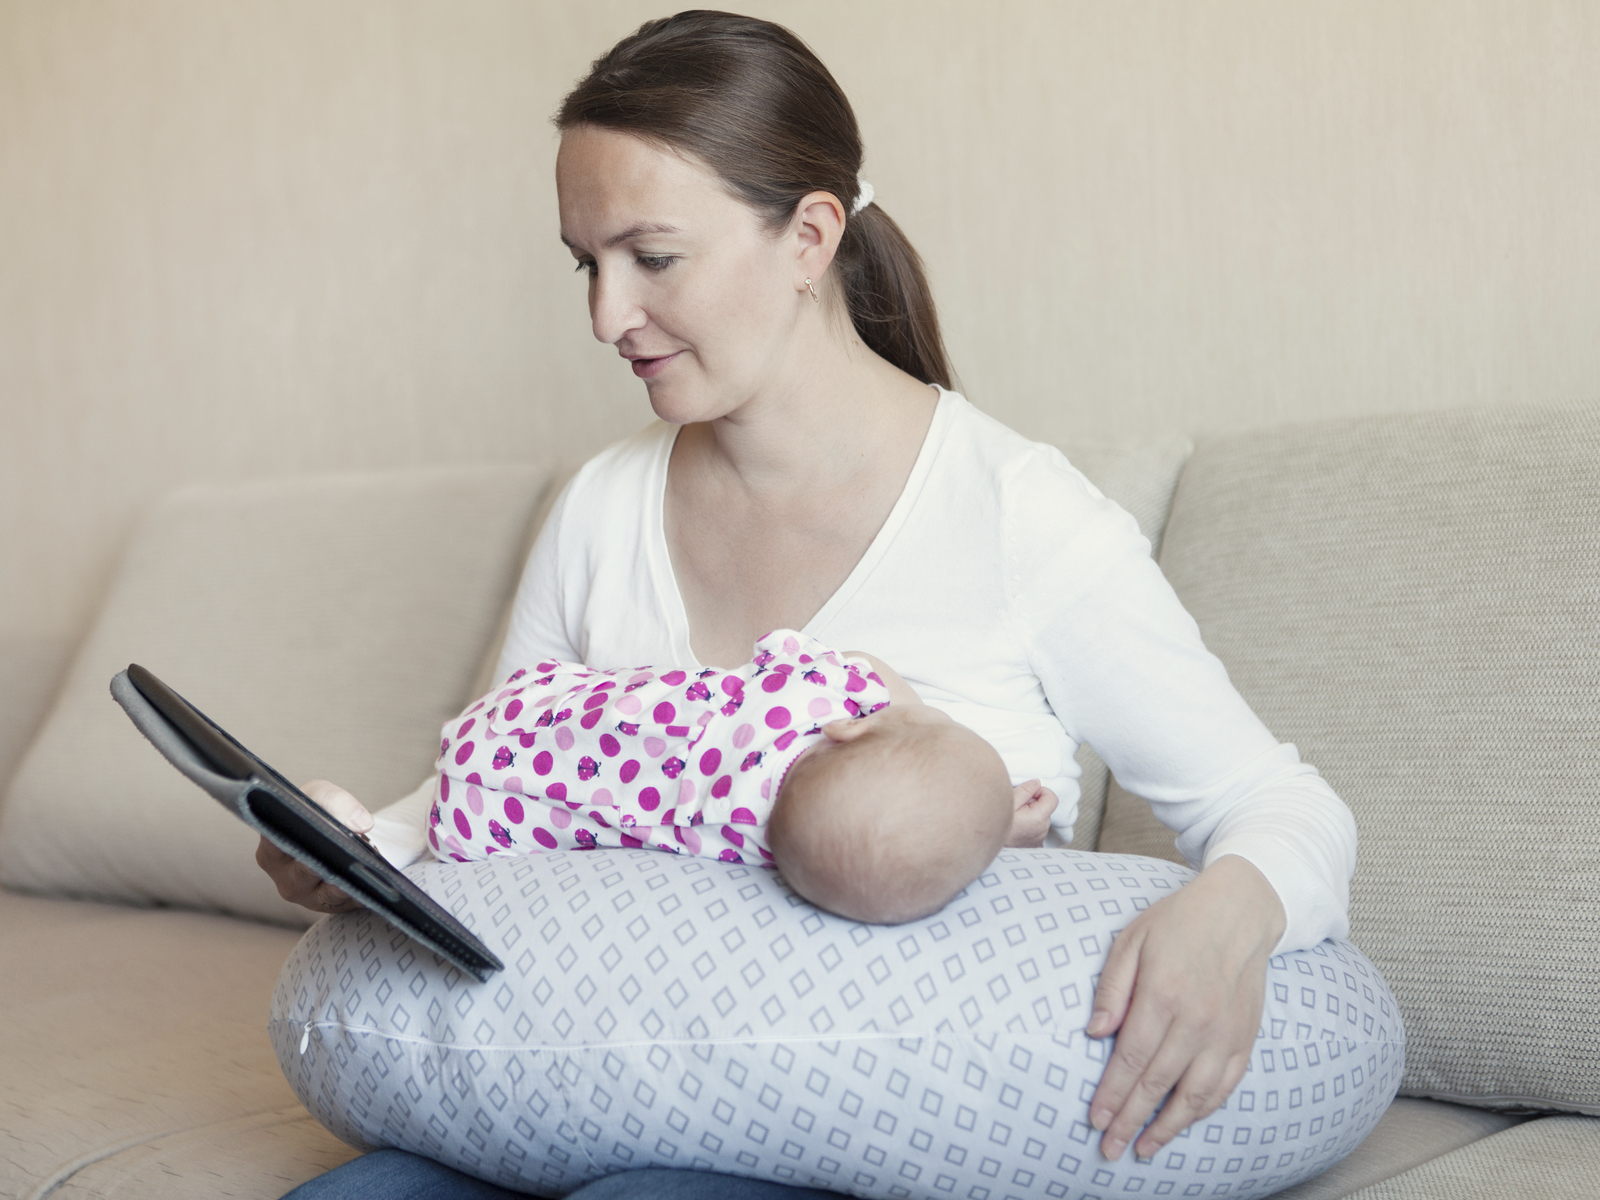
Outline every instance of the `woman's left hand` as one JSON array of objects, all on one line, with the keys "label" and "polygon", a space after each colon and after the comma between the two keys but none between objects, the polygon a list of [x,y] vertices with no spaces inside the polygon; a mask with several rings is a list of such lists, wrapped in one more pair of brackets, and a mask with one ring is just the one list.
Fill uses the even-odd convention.
[{"label": "woman's left hand", "polygon": [[[1091,1125],[1102,1132],[1101,1153],[1107,1160],[1119,1159],[1136,1134],[1135,1155],[1148,1159],[1177,1134],[1221,1105],[1246,1072],[1261,1016],[1268,960],[1287,920],[1276,892],[1256,867],[1240,856],[1228,855],[1215,861],[1182,889],[1143,912],[1117,936],[1100,979],[1087,1032],[1090,1037],[1119,1036],[1090,1105]],[[1139,1130],[1164,1098],[1165,1106],[1141,1136]]]}]

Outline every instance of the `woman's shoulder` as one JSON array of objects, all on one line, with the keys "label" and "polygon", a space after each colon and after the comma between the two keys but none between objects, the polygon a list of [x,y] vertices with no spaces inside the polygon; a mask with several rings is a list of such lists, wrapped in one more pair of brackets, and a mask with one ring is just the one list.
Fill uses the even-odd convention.
[{"label": "woman's shoulder", "polygon": [[1011,588],[1027,591],[1036,586],[1059,606],[1078,596],[1122,562],[1149,558],[1150,546],[1135,520],[1076,468],[1058,447],[1029,439],[951,393],[953,405],[940,454],[947,459],[941,492],[972,498],[980,493],[992,497],[993,538],[1005,555]]},{"label": "woman's shoulder", "polygon": [[1117,507],[1053,444],[1032,440],[981,410],[958,393],[944,392],[942,398],[949,411],[940,456],[949,471],[964,477],[970,487],[989,480],[997,494],[1030,508],[1044,504],[1059,516],[1084,515]]}]

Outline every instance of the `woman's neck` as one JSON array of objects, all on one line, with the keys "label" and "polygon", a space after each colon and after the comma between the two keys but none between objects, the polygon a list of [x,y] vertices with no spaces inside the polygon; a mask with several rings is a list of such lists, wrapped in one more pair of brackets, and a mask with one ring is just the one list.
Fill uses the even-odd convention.
[{"label": "woman's neck", "polygon": [[786,370],[774,374],[784,385],[757,396],[718,420],[684,426],[673,447],[665,489],[664,534],[687,619],[692,649],[701,662],[727,665],[745,661],[754,640],[775,627],[803,628],[825,605],[863,558],[900,498],[925,442],[937,403],[936,392],[885,362],[853,338],[834,352],[797,356]]},{"label": "woman's neck", "polygon": [[823,311],[812,325],[793,341],[773,385],[722,418],[684,428],[677,454],[693,461],[695,472],[708,471],[754,495],[777,500],[799,491],[842,486],[864,473],[910,468],[931,421],[938,393],[885,361],[866,346],[846,323],[842,333]]}]

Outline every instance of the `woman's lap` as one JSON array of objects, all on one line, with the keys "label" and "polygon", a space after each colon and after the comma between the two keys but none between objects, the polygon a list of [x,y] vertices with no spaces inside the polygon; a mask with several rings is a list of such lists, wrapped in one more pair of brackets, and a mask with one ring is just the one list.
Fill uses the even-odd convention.
[{"label": "woman's lap", "polygon": [[290,1083],[319,1119],[354,1144],[401,1146],[524,1191],[563,1195],[609,1173],[665,1165],[670,1184],[694,1182],[693,1168],[723,1173],[751,1196],[753,1180],[886,1196],[1070,1196],[1134,1190],[1161,1195],[1263,1195],[1324,1169],[1350,1150],[1385,1108],[1400,1075],[1402,1034],[1384,983],[1353,947],[1333,942],[1272,960],[1262,1028],[1248,1074],[1226,1104],[1146,1163],[1101,1160],[1085,1111],[1110,1045],[1081,1033],[1111,932],[1190,874],[1157,860],[1042,851],[1010,852],[939,917],[891,929],[835,921],[792,901],[771,874],[636,850],[445,867],[424,885],[453,904],[509,966],[483,986],[446,974],[375,920],[354,914],[316,926],[291,958],[274,1004],[273,1038]]},{"label": "woman's lap", "polygon": [[[522,1200],[523,1194],[487,1183],[433,1161],[401,1150],[387,1149],[364,1155],[307,1183],[285,1196],[282,1200]],[[707,1172],[659,1169],[645,1169],[606,1176],[569,1193],[569,1200],[830,1200],[839,1194]]]}]

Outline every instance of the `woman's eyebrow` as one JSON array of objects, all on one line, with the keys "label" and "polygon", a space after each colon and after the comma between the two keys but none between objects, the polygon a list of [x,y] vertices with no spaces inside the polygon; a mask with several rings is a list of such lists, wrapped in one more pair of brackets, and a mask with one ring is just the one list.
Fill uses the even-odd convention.
[{"label": "woman's eyebrow", "polygon": [[[604,248],[610,248],[643,234],[675,234],[682,231],[677,227],[665,224],[650,223],[632,226],[608,238],[603,244]],[[569,248],[576,249],[576,244],[563,233],[559,239]]]}]

